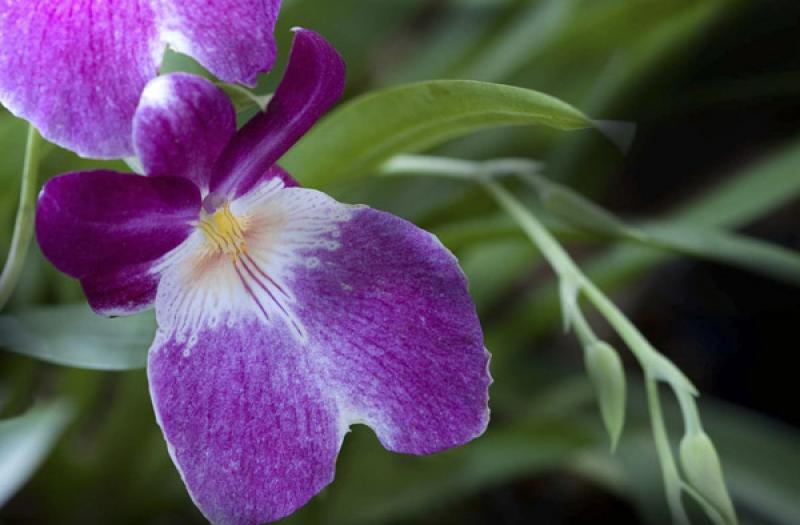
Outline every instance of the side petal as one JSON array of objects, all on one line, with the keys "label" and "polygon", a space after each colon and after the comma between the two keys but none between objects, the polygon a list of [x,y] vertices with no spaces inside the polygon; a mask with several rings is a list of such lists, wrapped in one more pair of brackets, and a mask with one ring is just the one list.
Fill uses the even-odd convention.
[{"label": "side petal", "polygon": [[37,238],[45,256],[62,272],[81,280],[91,305],[101,313],[109,315],[129,314],[149,306],[154,298],[157,277],[152,272],[157,261],[189,236],[199,215],[200,197],[198,189],[188,180],[174,177],[150,178],[107,171],[69,173],[50,180],[40,194],[36,218]]},{"label": "side petal", "polygon": [[31,121],[48,140],[88,157],[109,158],[124,157],[132,152],[131,123],[139,96],[148,79],[155,77],[163,52],[151,2],[142,0],[122,0],[115,2],[92,0],[47,0],[35,2],[16,0],[0,0],[0,102],[16,115]]},{"label": "side petal", "polygon": [[416,454],[427,454],[463,444],[483,433],[488,423],[489,355],[484,346],[481,327],[467,289],[467,282],[454,257],[434,236],[395,216],[367,208],[360,208],[332,234],[335,245],[308,251],[303,256],[320,261],[317,267],[298,266],[289,286],[297,297],[296,313],[326,361],[325,372],[351,423],[365,423],[373,428],[384,446],[393,451]]},{"label": "side petal", "polygon": [[235,110],[224,92],[204,78],[184,73],[176,73],[158,77],[149,82],[145,88],[134,118],[133,136],[136,152],[148,176],[177,176],[189,179],[202,190],[207,190],[212,171],[213,164],[236,131]]},{"label": "side petal", "polygon": [[197,0],[117,0],[44,0],[36,2],[19,0],[0,0],[0,102],[17,115],[32,121],[47,139],[89,157],[120,158],[132,154],[131,123],[141,92],[148,80],[156,76],[166,44],[195,58],[221,79],[254,84],[258,73],[269,70],[275,58],[275,43],[272,34],[280,5],[279,0],[219,0],[212,2]]},{"label": "side petal", "polygon": [[317,379],[308,355],[298,351],[292,336],[282,326],[268,326],[255,317],[244,317],[231,324],[199,328],[197,343],[190,347],[160,332],[150,352],[148,367],[151,395],[158,421],[164,433],[170,453],[196,505],[214,525],[255,525],[279,519],[293,512],[333,480],[335,462],[346,428],[340,424],[337,405]]},{"label": "side petal", "polygon": [[267,170],[298,140],[311,128],[314,124],[341,96],[345,82],[345,65],[336,50],[320,35],[305,29],[295,29],[296,35],[285,75],[265,112],[254,117],[233,139],[223,153],[215,169],[211,184],[211,192],[231,198],[239,196],[249,191]]}]

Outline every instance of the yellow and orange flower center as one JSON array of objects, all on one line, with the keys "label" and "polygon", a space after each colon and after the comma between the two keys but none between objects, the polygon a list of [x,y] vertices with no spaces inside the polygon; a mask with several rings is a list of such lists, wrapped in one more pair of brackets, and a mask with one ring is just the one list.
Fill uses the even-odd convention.
[{"label": "yellow and orange flower center", "polygon": [[204,213],[198,225],[205,235],[208,246],[213,253],[223,253],[227,255],[234,261],[247,252],[243,221],[231,212],[229,204],[226,203],[210,214]]}]

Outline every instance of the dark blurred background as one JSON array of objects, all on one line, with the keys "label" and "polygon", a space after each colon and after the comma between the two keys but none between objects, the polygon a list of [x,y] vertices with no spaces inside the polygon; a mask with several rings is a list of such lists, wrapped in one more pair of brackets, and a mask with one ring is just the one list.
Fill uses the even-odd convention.
[{"label": "dark blurred background", "polygon": [[[773,184],[800,178],[800,3],[791,1],[456,0],[287,0],[278,31],[285,56],[291,25],[311,27],[325,34],[342,52],[349,66],[349,96],[404,82],[436,78],[465,78],[506,83],[540,90],[570,102],[593,117],[634,122],[638,128],[631,149],[623,156],[596,132],[556,133],[533,127],[491,130],[440,146],[432,153],[478,159],[518,156],[544,161],[545,173],[631,222],[685,217],[800,250],[798,184],[772,198]],[[390,210],[434,231],[458,255],[469,276],[493,356],[492,423],[487,435],[462,449],[428,458],[407,458],[383,452],[368,429],[358,428],[346,439],[334,485],[285,523],[490,524],[589,524],[601,519],[621,524],[668,523],[638,367],[626,357],[630,386],[628,424],[616,455],[611,455],[575,338],[561,331],[553,275],[525,239],[513,231],[469,240],[453,233],[467,221],[491,221],[499,212],[480,191],[450,181],[375,178],[357,187],[326,188],[342,198]],[[723,263],[604,239],[566,238],[567,248],[661,351],[672,358],[701,390],[701,413],[717,445],[743,524],[800,524],[800,440],[800,411],[793,395],[796,368],[791,365],[800,310],[797,282]],[[0,354],[0,416],[20,414],[36,399],[66,397],[78,408],[64,435],[33,479],[0,513],[0,523],[202,523],[172,467],[153,417],[143,372],[99,372],[68,369],[5,353]],[[80,288],[48,266],[34,248],[23,283],[9,308],[8,316],[36,307],[82,302]],[[0,221],[0,249],[9,245],[24,142],[24,124],[0,113]],[[44,162],[46,176],[95,164],[52,148]],[[737,199],[713,199],[714,192],[748,175],[757,180]],[[172,56],[166,68],[194,67],[181,57]],[[597,331],[623,349],[598,318]],[[272,74],[259,89],[266,93],[280,75]],[[671,413],[674,438],[680,438],[680,420]],[[86,344],[114,344],[113,337],[97,337]]]}]

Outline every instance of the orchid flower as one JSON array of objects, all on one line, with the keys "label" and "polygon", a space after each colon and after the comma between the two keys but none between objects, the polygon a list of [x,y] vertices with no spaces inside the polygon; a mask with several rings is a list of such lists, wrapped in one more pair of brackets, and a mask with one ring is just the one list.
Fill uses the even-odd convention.
[{"label": "orchid flower", "polygon": [[143,89],[157,73],[167,45],[194,58],[221,80],[255,85],[257,73],[269,71],[275,59],[274,28],[281,0],[0,0],[0,102],[15,114],[32,122],[47,139],[85,156],[101,158],[118,158],[130,155],[135,151],[131,140],[132,120]]},{"label": "orchid flower", "polygon": [[188,74],[167,74],[148,83],[134,117],[134,144],[147,176],[101,171],[69,173],[48,181],[40,197],[36,226],[42,251],[60,270],[80,280],[93,310],[108,316],[127,315],[155,306],[158,330],[149,353],[148,370],[151,397],[172,458],[197,506],[213,524],[251,525],[288,516],[333,480],[337,454],[351,424],[369,424],[385,448],[400,453],[427,454],[458,446],[482,434],[488,422],[489,357],[464,275],[453,256],[434,236],[397,217],[368,207],[343,204],[316,190],[302,188],[274,162],[342,95],[345,68],[339,55],[320,35],[298,28],[284,78],[266,110],[236,132],[233,106],[220,90],[205,80]]}]

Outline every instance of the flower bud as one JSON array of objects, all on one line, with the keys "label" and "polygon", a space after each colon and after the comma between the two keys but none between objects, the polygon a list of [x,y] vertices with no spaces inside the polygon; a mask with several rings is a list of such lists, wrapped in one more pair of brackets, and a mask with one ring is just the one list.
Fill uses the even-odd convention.
[{"label": "flower bud", "polygon": [[612,452],[616,447],[624,425],[626,394],[626,380],[622,363],[617,353],[611,346],[604,342],[599,341],[585,348],[585,365],[591,380],[595,387],[603,421],[610,438]]},{"label": "flower bud", "polygon": [[720,512],[726,523],[736,523],[735,511],[725,485],[719,458],[713,443],[704,431],[695,431],[685,434],[681,441],[679,453],[682,466],[689,484]]}]

